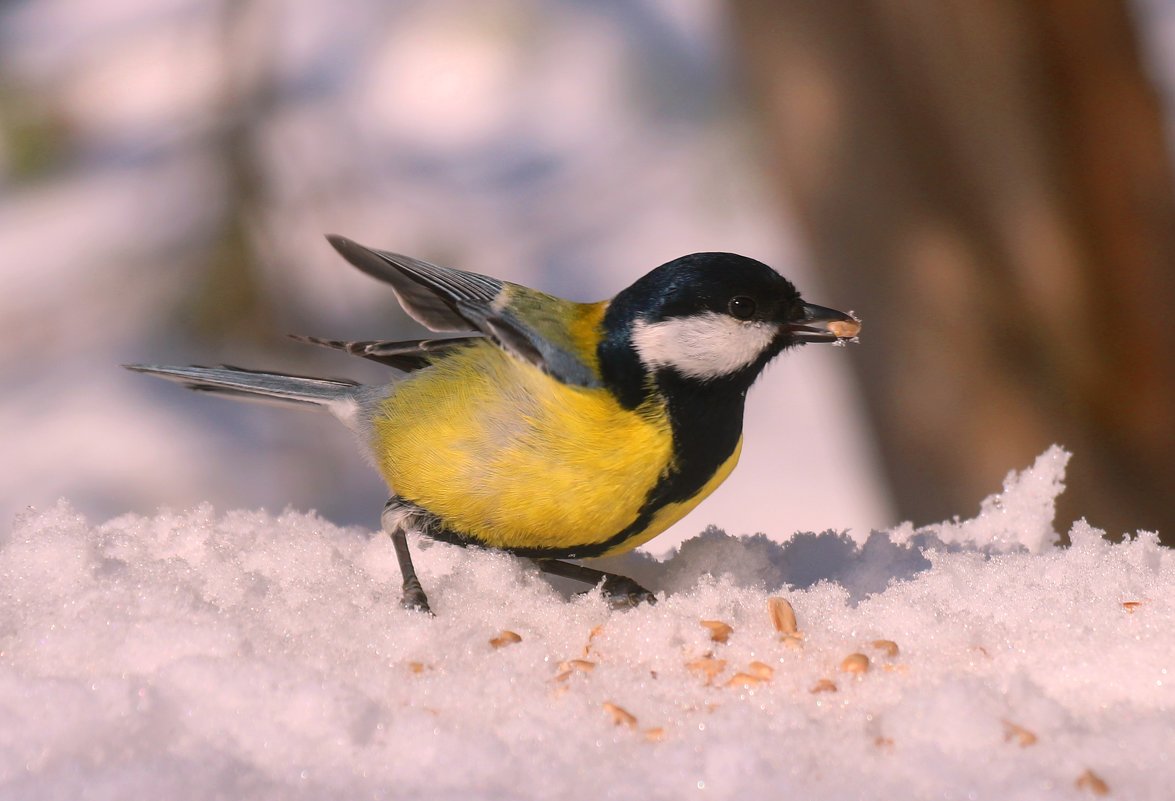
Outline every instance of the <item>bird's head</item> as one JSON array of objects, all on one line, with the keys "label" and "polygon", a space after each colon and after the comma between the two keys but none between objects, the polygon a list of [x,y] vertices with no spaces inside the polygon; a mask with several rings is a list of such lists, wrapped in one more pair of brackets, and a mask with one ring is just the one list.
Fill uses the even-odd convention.
[{"label": "bird's head", "polygon": [[861,325],[848,314],[804,302],[794,285],[770,267],[753,259],[729,253],[697,253],[673,260],[653,270],[613,298],[604,320],[605,336],[601,346],[601,367],[609,384],[632,386],[636,375],[667,374],[692,384],[717,384],[746,389],[771,359],[787,348],[810,342],[834,342],[855,337]]}]

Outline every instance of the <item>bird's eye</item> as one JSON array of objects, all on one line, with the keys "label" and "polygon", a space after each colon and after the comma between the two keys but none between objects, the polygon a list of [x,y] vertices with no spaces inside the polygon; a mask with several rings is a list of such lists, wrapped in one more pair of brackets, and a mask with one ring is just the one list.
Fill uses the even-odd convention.
[{"label": "bird's eye", "polygon": [[756,303],[752,298],[745,296],[737,296],[730,300],[728,307],[730,314],[737,319],[742,320],[748,320],[753,316],[756,310]]}]

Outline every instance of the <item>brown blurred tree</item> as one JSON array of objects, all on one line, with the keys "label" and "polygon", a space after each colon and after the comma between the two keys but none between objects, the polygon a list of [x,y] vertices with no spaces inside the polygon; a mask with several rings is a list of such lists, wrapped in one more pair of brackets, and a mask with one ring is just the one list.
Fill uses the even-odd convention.
[{"label": "brown blurred tree", "polygon": [[219,9],[221,91],[208,115],[219,122],[210,130],[210,148],[218,159],[225,179],[224,207],[215,230],[200,250],[201,269],[197,271],[195,284],[184,299],[179,315],[191,332],[206,340],[272,342],[276,314],[274,296],[259,274],[259,261],[255,239],[258,219],[265,217],[270,186],[261,149],[261,130],[277,108],[279,91],[273,47],[266,47],[276,22],[276,9],[256,0],[235,0]]},{"label": "brown blurred tree", "polygon": [[853,3],[798,0],[739,0],[734,4],[737,35],[754,104],[760,110],[779,184],[794,210],[836,303],[853,305],[865,318],[864,341],[855,357],[900,512],[921,523],[973,508],[1011,468],[1029,464],[1049,443],[1059,442],[1074,452],[1058,522],[1065,526],[1076,512],[1114,533],[1158,528],[1169,545],[1175,540],[1175,196],[1158,101],[1142,66],[1130,4],[1113,0],[862,0]]}]

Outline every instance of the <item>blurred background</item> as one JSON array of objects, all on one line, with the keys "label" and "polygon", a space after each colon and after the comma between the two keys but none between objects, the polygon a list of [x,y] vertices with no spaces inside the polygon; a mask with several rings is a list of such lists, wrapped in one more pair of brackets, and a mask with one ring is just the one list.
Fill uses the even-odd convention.
[{"label": "blurred background", "polygon": [[1175,535],[1175,315],[1175,203],[1170,152],[1175,55],[1175,4],[1167,0],[960,0],[809,3],[798,0],[526,0],[282,2],[271,0],[11,0],[0,5],[0,516],[68,498],[92,519],[211,501],[219,507],[315,508],[335,522],[375,527],[386,490],[330,416],[215,400],[118,369],[120,362],[231,364],[384,381],[384,367],[289,341],[285,332],[340,338],[409,338],[417,333],[386,288],[348,267],[321,238],[327,232],[586,301],[608,297],[654,266],[694,250],[735,250],[776,266],[817,303],[856,311],[866,323],[860,346],[804,349],[778,361],[751,393],[741,468],[708,502],[651,545],[660,551],[712,522],[735,534],[852,528],[856,537],[906,518],[922,524],[976,512],[980,500],[1055,441],[1075,452],[1058,527],[1081,515],[1116,534],[1144,527]]}]

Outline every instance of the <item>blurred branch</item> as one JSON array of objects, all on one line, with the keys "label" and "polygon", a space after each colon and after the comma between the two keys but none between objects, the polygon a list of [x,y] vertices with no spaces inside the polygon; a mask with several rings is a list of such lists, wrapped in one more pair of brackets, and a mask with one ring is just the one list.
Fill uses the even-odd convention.
[{"label": "blurred branch", "polygon": [[264,3],[235,0],[222,4],[223,29],[223,94],[220,108],[211,116],[222,121],[214,147],[226,175],[226,196],[222,220],[206,251],[206,264],[185,308],[185,317],[196,334],[207,339],[272,339],[274,311],[257,268],[257,254],[253,244],[253,221],[259,217],[266,201],[266,173],[257,151],[258,129],[270,114],[278,98],[272,64],[264,60],[273,48],[257,46],[257,38],[268,29],[266,16],[274,11]]},{"label": "blurred branch", "polygon": [[0,82],[0,145],[3,149],[5,178],[17,183],[35,180],[53,169],[60,163],[67,148],[69,130],[67,124],[43,98],[30,94],[30,90],[13,82]]},{"label": "blurred branch", "polygon": [[1054,440],[1075,451],[1066,503],[1113,532],[1158,527],[1174,543],[1175,429],[1175,314],[1175,202],[1158,101],[1142,67],[1128,4],[1095,0],[996,0],[992,2],[873,0],[850,4],[739,0],[735,15],[751,89],[760,109],[780,185],[791,201],[839,304],[852,303],[867,321],[857,363],[902,515],[924,523],[975,504],[1008,469],[1024,465]]}]

